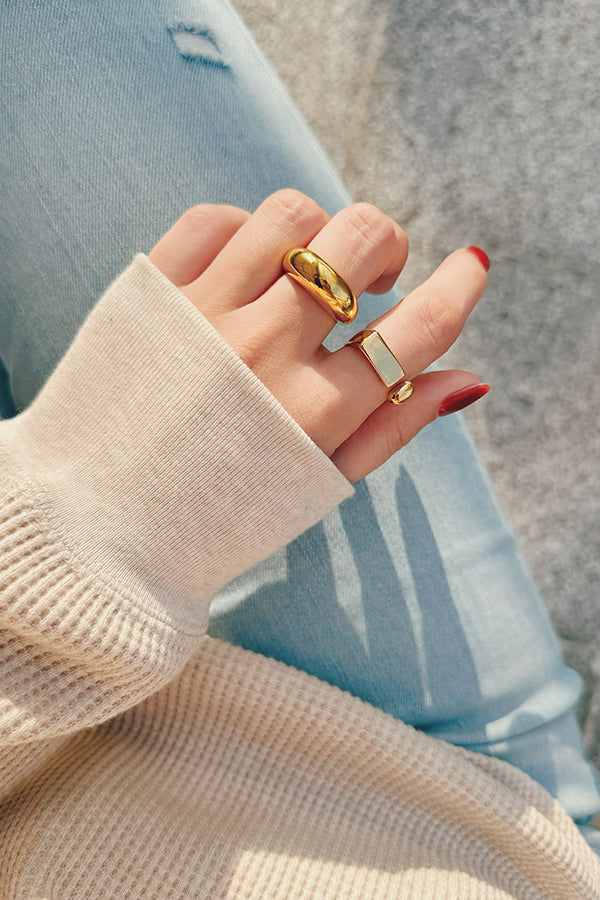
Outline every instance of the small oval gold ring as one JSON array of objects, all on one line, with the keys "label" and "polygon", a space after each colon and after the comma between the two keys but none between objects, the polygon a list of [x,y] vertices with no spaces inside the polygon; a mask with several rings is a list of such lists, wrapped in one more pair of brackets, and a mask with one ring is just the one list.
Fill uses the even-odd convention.
[{"label": "small oval gold ring", "polygon": [[394,404],[398,405],[408,399],[414,393],[414,386],[412,382],[406,379],[404,369],[383,339],[376,330],[361,330],[347,342],[346,346],[354,344],[362,351],[384,384],[389,389],[388,400]]},{"label": "small oval gold ring", "polygon": [[358,311],[358,306],[356,298],[349,286],[339,274],[327,263],[315,253],[304,248],[295,248],[288,251],[283,258],[283,268],[286,273],[313,297],[326,311],[334,316],[336,320],[345,323],[353,321]]}]

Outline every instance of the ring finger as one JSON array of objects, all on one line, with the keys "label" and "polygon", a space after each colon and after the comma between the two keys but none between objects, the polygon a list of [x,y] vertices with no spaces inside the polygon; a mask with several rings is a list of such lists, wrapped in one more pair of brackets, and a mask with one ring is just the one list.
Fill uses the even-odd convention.
[{"label": "ring finger", "polygon": [[[336,214],[317,234],[307,247],[327,262],[348,284],[357,297],[367,290],[377,293],[390,290],[405,264],[408,252],[408,239],[398,224],[371,204],[358,203],[347,207]],[[302,319],[303,333],[309,331],[314,340],[312,347],[308,342],[303,343],[307,353],[312,353],[336,324],[333,316],[316,302],[302,286],[283,276],[252,305],[260,315],[275,315],[282,321]]]},{"label": "ring finger", "polygon": [[203,204],[189,208],[163,236],[149,253],[148,258],[171,281],[178,287],[186,285],[199,277],[249,217],[249,213],[233,206]]},{"label": "ring finger", "polygon": [[305,246],[330,219],[329,215],[313,200],[293,189],[283,189],[269,196],[237,231],[197,280],[187,286],[185,293],[206,315],[212,313],[219,315],[245,306],[262,294],[281,276],[283,255],[292,246]]}]

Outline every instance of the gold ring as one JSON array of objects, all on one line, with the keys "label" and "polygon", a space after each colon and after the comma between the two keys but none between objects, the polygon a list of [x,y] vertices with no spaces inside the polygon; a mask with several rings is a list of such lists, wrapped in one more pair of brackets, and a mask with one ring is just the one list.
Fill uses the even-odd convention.
[{"label": "gold ring", "polygon": [[358,308],[356,299],[351,289],[341,276],[327,263],[320,257],[312,251],[302,248],[296,248],[288,251],[285,255],[283,261],[283,268],[287,274],[310,294],[328,313],[332,313],[337,320],[344,323],[350,322],[357,316]]},{"label": "gold ring", "polygon": [[351,338],[345,346],[354,344],[361,350],[377,373],[384,385],[389,389],[388,400],[397,405],[408,399],[414,392],[414,384],[405,378],[405,371],[386,343],[376,330],[362,330]]}]

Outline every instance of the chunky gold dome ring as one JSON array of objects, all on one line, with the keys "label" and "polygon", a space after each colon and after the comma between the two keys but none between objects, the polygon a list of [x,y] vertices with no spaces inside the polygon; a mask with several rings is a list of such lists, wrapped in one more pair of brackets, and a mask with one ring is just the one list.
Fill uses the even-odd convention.
[{"label": "chunky gold dome ring", "polygon": [[285,255],[282,264],[285,272],[314,298],[326,311],[334,316],[337,321],[345,323],[353,321],[358,311],[357,301],[351,289],[341,276],[327,263],[320,257],[312,251],[302,248],[290,249]]},{"label": "chunky gold dome ring", "polygon": [[401,365],[383,339],[376,330],[362,330],[351,338],[346,345],[356,345],[366,357],[386,387],[390,389],[387,400],[397,405],[408,399],[414,393],[414,386],[412,382],[405,379],[405,373]]}]

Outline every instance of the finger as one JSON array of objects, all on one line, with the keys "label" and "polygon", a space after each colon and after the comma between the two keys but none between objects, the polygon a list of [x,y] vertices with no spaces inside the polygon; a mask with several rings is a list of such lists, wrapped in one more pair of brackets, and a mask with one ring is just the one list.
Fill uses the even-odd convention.
[{"label": "finger", "polygon": [[189,284],[201,275],[250,215],[247,211],[231,206],[203,204],[192,207],[181,216],[148,254],[150,261],[158,268],[178,287]]},{"label": "finger", "polygon": [[411,398],[400,406],[385,402],[374,411],[351,436],[335,452],[331,458],[349,481],[355,482],[377,468],[415,437],[417,433],[439,415],[445,415],[471,404],[486,394],[490,388],[470,373],[461,371],[442,371],[426,373],[415,378],[415,392]]},{"label": "finger", "polygon": [[391,289],[405,265],[408,254],[408,239],[402,228],[391,218],[370,203],[356,203],[339,212],[318,234],[311,243],[309,248],[322,257],[342,275],[357,296],[367,290],[372,293],[383,293]]},{"label": "finger", "polygon": [[[458,337],[468,316],[485,289],[487,281],[486,271],[478,256],[464,248],[448,256],[430,278],[393,308],[368,326],[378,331],[406,372],[406,377],[411,379],[445,353]],[[357,425],[385,400],[388,392],[377,373],[357,347],[347,346],[331,354],[321,351],[321,372],[331,381],[348,404],[352,406]]]},{"label": "finger", "polygon": [[262,294],[281,276],[283,255],[293,246],[305,246],[329,220],[329,215],[313,200],[296,190],[284,189],[268,197],[237,232],[224,249],[197,281],[185,292],[194,302],[200,298],[209,298],[213,308],[221,312],[243,306]]},{"label": "finger", "polygon": [[[340,211],[321,229],[308,246],[338,272],[357,297],[366,290],[384,291],[390,289],[405,264],[408,252],[408,239],[398,224],[371,204],[358,202]],[[315,340],[305,348],[309,354],[318,346],[336,324],[333,316],[317,302],[298,284],[283,275],[255,304],[260,315],[275,313],[281,321],[296,321],[301,318],[305,329],[311,330]]]}]

